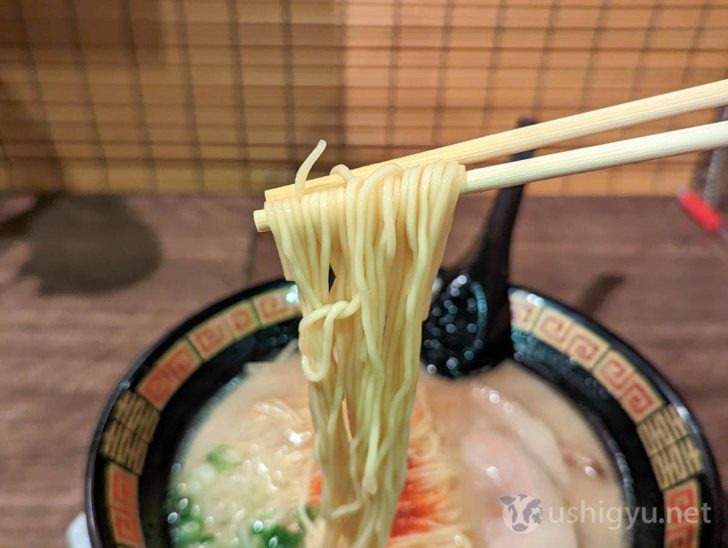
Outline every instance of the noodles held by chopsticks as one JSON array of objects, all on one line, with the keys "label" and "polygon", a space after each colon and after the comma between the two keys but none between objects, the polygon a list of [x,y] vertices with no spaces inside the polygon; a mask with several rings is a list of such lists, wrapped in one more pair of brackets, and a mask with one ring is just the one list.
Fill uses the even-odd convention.
[{"label": "noodles held by chopsticks", "polygon": [[[387,543],[407,472],[409,430],[418,373],[422,323],[428,310],[432,284],[443,254],[455,206],[466,173],[457,162],[441,161],[403,170],[393,163],[382,166],[365,178],[352,177],[348,169],[340,165],[332,171],[347,181],[343,187],[307,194],[302,191],[308,172],[325,145],[321,141],[296,175],[296,197],[266,202],[265,209],[287,279],[296,282],[303,315],[299,328],[303,370],[309,382],[309,403],[315,429],[314,455],[323,473],[320,507],[323,547],[381,547]],[[330,269],[336,276],[332,287],[328,286]]]}]

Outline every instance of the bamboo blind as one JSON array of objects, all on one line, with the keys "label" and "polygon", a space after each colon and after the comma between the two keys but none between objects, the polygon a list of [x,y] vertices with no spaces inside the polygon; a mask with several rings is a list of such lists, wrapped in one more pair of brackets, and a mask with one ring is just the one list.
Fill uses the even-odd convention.
[{"label": "bamboo blind", "polygon": [[[296,167],[320,137],[330,144],[320,164],[322,170],[342,161],[353,167],[513,127],[519,116],[528,115],[544,120],[722,78],[728,67],[728,0],[179,0],[5,0],[0,3],[0,189],[68,190],[82,192],[253,192],[290,182]],[[692,155],[535,184],[531,191],[561,194],[608,193],[665,194],[688,184],[696,157]],[[710,121],[715,113],[703,112],[589,138],[538,151],[543,153]]]}]

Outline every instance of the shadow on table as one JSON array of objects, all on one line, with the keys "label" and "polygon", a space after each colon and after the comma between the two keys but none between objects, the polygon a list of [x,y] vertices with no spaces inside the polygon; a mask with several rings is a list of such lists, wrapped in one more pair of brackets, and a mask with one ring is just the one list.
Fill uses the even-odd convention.
[{"label": "shadow on table", "polygon": [[112,291],[133,285],[149,277],[160,265],[162,258],[160,243],[153,230],[143,223],[121,197],[111,196],[60,197],[56,194],[37,197],[32,206],[5,220],[0,220],[0,242],[26,241],[30,246],[31,256],[20,269],[15,282],[26,277],[36,277],[39,281],[39,291],[43,294],[85,294]]},{"label": "shadow on table", "polygon": [[624,276],[617,274],[606,273],[596,276],[584,289],[578,299],[575,307],[584,314],[593,317],[606,302],[615,289],[624,283]]}]

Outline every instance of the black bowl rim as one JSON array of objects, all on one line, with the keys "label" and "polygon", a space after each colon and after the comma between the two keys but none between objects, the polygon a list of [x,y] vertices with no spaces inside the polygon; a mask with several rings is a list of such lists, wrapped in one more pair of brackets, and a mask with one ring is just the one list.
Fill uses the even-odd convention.
[{"label": "black bowl rim", "polygon": [[211,316],[243,299],[247,299],[267,290],[275,289],[291,283],[281,279],[277,279],[241,290],[218,300],[196,312],[168,330],[151,345],[134,359],[133,363],[125,372],[109,394],[94,431],[87,459],[84,487],[84,508],[88,533],[93,546],[103,546],[98,526],[97,514],[99,510],[98,501],[94,500],[93,490],[96,473],[96,458],[99,453],[103,432],[119,396],[131,383],[139,370],[144,367],[149,357],[172,344],[193,327]]},{"label": "black bowl rim", "polygon": [[[193,327],[222,310],[240,301],[254,296],[262,292],[293,284],[283,279],[276,279],[235,292],[204,307],[167,331],[136,358],[111,391],[104,406],[94,431],[87,458],[84,486],[84,508],[88,533],[92,546],[101,547],[102,542],[98,524],[99,501],[95,501],[93,493],[96,471],[96,463],[100,448],[101,438],[114,406],[120,394],[130,385],[138,370],[145,366],[149,357],[172,344]],[[714,525],[718,535],[724,530],[725,514],[725,502],[723,496],[721,479],[714,455],[701,424],[668,379],[649,361],[622,337],[576,309],[545,293],[520,284],[510,284],[510,291],[521,291],[535,295],[558,307],[591,328],[611,338],[639,362],[641,371],[665,396],[670,403],[683,410],[682,416],[696,435],[701,453],[705,461],[704,473],[713,499],[718,507],[714,509],[715,520]]]},{"label": "black bowl rim", "polygon": [[725,529],[726,515],[727,509],[722,486],[722,480],[712,448],[702,425],[679,392],[673,385],[659,370],[656,366],[624,338],[572,306],[568,305],[546,293],[532,289],[530,286],[520,285],[510,285],[511,290],[520,290],[541,297],[577,318],[594,331],[603,333],[621,345],[622,349],[635,358],[634,362],[639,362],[640,371],[664,394],[669,403],[683,410],[681,417],[687,423],[699,442],[699,448],[706,465],[703,471],[710,489],[712,498],[716,503],[713,514],[715,519],[714,524],[718,539]]}]

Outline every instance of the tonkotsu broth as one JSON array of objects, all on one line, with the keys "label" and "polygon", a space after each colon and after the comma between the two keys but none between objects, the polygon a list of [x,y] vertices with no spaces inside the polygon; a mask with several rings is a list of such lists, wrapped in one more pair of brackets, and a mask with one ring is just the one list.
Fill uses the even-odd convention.
[{"label": "tonkotsu broth", "polygon": [[[423,374],[417,384],[434,419],[434,429],[445,456],[455,470],[449,490],[449,503],[459,515],[448,515],[434,525],[415,511],[405,515],[404,506],[418,503],[402,499],[394,528],[400,536],[390,541],[390,546],[425,546],[434,544],[414,542],[417,527],[440,527],[447,541],[437,546],[528,547],[558,547],[581,546],[611,548],[626,545],[624,530],[605,523],[550,523],[548,509],[586,506],[596,508],[623,507],[621,489],[609,458],[586,422],[558,393],[517,364],[508,361],[487,374],[453,382]],[[303,523],[314,514],[311,446],[313,431],[307,405],[306,384],[296,354],[277,363],[254,365],[243,381],[234,380],[202,414],[184,441],[178,464],[173,471],[170,521],[176,546],[200,547],[214,546],[275,547],[304,546]],[[544,521],[529,534],[516,534],[503,523],[501,497],[523,493],[542,500]],[[413,528],[408,545],[406,532],[410,524]],[[558,518],[559,510],[550,513]]]}]

